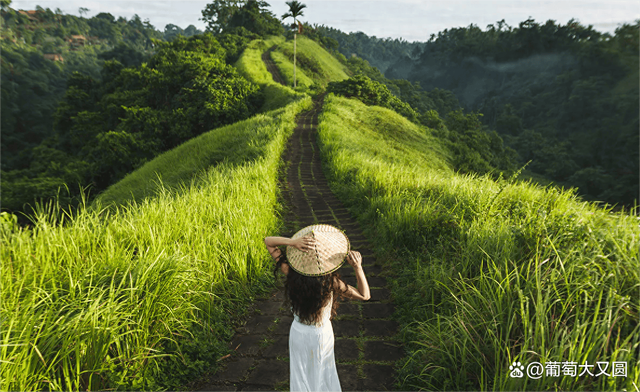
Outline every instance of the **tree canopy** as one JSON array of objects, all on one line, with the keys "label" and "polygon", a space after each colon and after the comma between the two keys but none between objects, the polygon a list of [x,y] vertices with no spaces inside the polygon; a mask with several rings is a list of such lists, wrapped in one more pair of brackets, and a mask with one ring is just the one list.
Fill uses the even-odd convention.
[{"label": "tree canopy", "polygon": [[299,28],[298,23],[298,18],[304,15],[303,9],[306,8],[306,5],[297,1],[298,0],[293,0],[285,3],[289,6],[289,11],[282,15],[282,19],[293,18],[293,23],[291,27],[293,30],[297,30]]},{"label": "tree canopy", "polygon": [[216,0],[208,4],[202,12],[203,19],[207,24],[207,31],[217,34],[226,33],[233,33],[241,35],[245,35],[248,33],[258,36],[276,35],[282,33],[282,27],[277,19],[272,12],[268,9],[269,5],[267,2],[258,0]]},{"label": "tree canopy", "polygon": [[[566,187],[577,186],[581,195],[587,199],[631,206],[639,199],[638,166],[638,57],[640,21],[620,26],[613,35],[596,31],[592,26],[584,26],[573,19],[564,25],[551,20],[541,24],[530,18],[512,27],[503,20],[489,26],[484,31],[477,26],[446,29],[432,36],[428,42],[410,44],[405,42],[368,37],[362,33],[347,34],[328,28],[317,29],[340,44],[339,49],[354,65],[359,57],[379,67],[389,80],[384,82],[392,92],[421,113],[431,110],[435,101],[426,94],[449,92],[466,111],[480,113],[483,125],[498,131],[506,145],[518,151],[520,165],[532,160],[526,170]],[[448,104],[449,108],[436,110],[443,116],[455,109]],[[384,62],[384,53],[390,53],[391,62]]]},{"label": "tree canopy", "polygon": [[[211,129],[247,118],[259,108],[262,100],[258,87],[238,75],[234,68],[226,63],[228,52],[211,33],[189,37],[178,36],[170,43],[158,43],[157,52],[141,65],[127,67],[115,59],[105,61],[102,71],[98,78],[76,72],[69,77],[66,91],[54,114],[54,133],[30,151],[29,165],[19,170],[3,172],[3,208],[15,211],[23,210],[25,203],[33,204],[36,200],[54,198],[60,189],[70,188],[61,199],[62,204],[78,202],[80,187],[90,186],[93,194],[103,190],[155,156]],[[237,53],[244,40],[222,39],[222,43],[229,43],[230,52]]]}]

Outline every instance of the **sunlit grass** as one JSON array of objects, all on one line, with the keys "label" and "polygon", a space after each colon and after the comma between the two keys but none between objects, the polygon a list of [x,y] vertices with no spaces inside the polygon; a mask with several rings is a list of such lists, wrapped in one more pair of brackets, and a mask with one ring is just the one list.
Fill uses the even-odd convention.
[{"label": "sunlit grass", "polygon": [[[404,124],[397,114],[329,95],[320,119],[319,138],[322,154],[327,163],[331,187],[357,216],[376,246],[378,256],[388,259],[397,276],[392,287],[408,355],[400,369],[398,387],[402,390],[426,389],[431,390],[635,390],[640,376],[638,323],[640,278],[638,216],[612,212],[582,201],[572,192],[536,186],[529,183],[454,173],[447,165],[449,155],[425,128],[418,138],[414,125]],[[622,361],[627,362],[628,377],[544,377],[539,380],[509,377],[509,367],[515,360],[524,364],[573,361],[579,364],[605,362]]]},{"label": "sunlit grass", "polygon": [[273,36],[264,40],[260,39],[251,41],[240,57],[234,65],[241,75],[250,81],[261,86],[263,95],[264,103],[260,111],[265,112],[283,107],[293,100],[304,98],[304,94],[298,93],[289,87],[281,85],[273,80],[272,76],[268,71],[262,59],[262,54],[273,46],[284,42],[284,37],[278,36]]},{"label": "sunlit grass", "polygon": [[[329,82],[336,81],[340,81],[348,78],[348,69],[330,54],[319,44],[303,35],[298,35],[296,44],[298,57],[296,72],[297,86],[302,89],[308,88],[315,84],[322,86],[326,86]],[[270,55],[279,69],[281,74],[286,81],[288,85],[293,86],[293,40],[288,40],[284,42],[279,42],[276,48]]]},{"label": "sunlit grass", "polygon": [[284,37],[272,37],[266,40],[259,39],[251,41],[241,55],[234,65],[235,67],[242,76],[259,85],[274,84],[273,78],[262,61],[261,55],[272,46],[284,42]]},{"label": "sunlit grass", "polygon": [[[293,62],[289,60],[286,56],[277,49],[270,53],[271,58],[276,65],[287,86],[293,87]],[[296,85],[298,89],[306,89],[312,86],[314,82],[311,78],[307,76],[304,70],[297,64],[296,73]]]},{"label": "sunlit grass", "polygon": [[[276,178],[284,145],[295,125],[295,115],[311,105],[308,97],[281,109],[232,126],[211,131],[230,135],[203,136],[199,148],[188,144],[160,157],[126,183],[99,200],[94,208],[83,208],[72,219],[60,213],[53,204],[40,210],[31,229],[2,226],[1,262],[2,266],[1,289],[2,340],[0,344],[2,390],[90,390],[114,388],[134,390],[167,388],[176,389],[211,367],[224,352],[232,332],[230,321],[257,295],[272,285],[268,254],[264,253],[263,236],[275,233],[279,226]],[[159,172],[166,181],[169,168],[181,162],[193,168],[194,177],[176,188],[158,186],[151,197],[128,197],[138,187],[147,187]],[[221,159],[207,169],[201,161],[208,153]],[[105,210],[100,206],[118,205]]]}]

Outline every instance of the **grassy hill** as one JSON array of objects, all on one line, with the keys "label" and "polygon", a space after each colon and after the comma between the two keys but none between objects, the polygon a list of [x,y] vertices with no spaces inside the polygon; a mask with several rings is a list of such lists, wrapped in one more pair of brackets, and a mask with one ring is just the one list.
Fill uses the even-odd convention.
[{"label": "grassy hill", "polygon": [[[575,390],[630,389],[639,384],[638,347],[639,230],[636,216],[603,210],[576,197],[574,193],[512,180],[458,174],[451,168],[452,153],[431,129],[414,124],[391,110],[329,95],[319,122],[319,143],[332,188],[358,218],[381,258],[386,260],[408,356],[400,367],[399,387],[405,390],[424,389]],[[286,80],[292,80],[289,56],[293,44],[281,37],[253,41],[234,65],[243,76],[260,85],[266,100],[260,114],[243,121],[210,131],[154,159],[105,191],[92,206],[70,218],[52,207],[42,210],[32,228],[18,228],[3,216],[1,236],[3,327],[0,374],[6,390],[153,389],[178,389],[224,355],[232,319],[271,284],[262,237],[275,233],[280,226],[277,181],[281,153],[294,127],[296,115],[311,106],[307,92],[315,92],[328,83],[349,77],[345,67],[311,40],[301,37],[298,42],[300,92],[274,83],[259,56],[274,45],[272,56]],[[628,378],[546,377],[539,380],[509,378],[509,366],[515,363],[566,361],[581,363],[626,361]]]},{"label": "grassy hill", "polygon": [[[9,365],[0,368],[3,387],[9,390],[55,389],[66,390],[118,388],[131,389],[177,389],[215,364],[217,359],[226,353],[232,317],[238,317],[255,297],[271,287],[273,279],[267,271],[269,261],[261,239],[275,233],[279,225],[276,180],[283,148],[295,125],[296,114],[310,106],[310,98],[285,87],[272,85],[265,92],[274,108],[244,121],[210,131],[154,159],[105,191],[90,208],[83,208],[72,217],[64,214],[53,204],[41,209],[32,228],[19,228],[8,216],[2,215],[2,311],[12,309],[4,320],[0,358]],[[253,78],[265,67],[261,62],[254,62],[248,75]]]},{"label": "grassy hill", "polygon": [[184,191],[198,186],[210,170],[214,170],[221,165],[231,168],[239,167],[264,158],[269,153],[268,146],[273,140],[272,133],[285,125],[290,129],[295,113],[300,111],[300,105],[293,105],[297,108],[293,112],[282,109],[271,111],[231,125],[216,129],[192,139],[180,146],[159,156],[127,176],[122,180],[110,187],[97,198],[96,205],[105,205],[112,204],[123,205],[130,201],[141,201],[148,197],[152,197],[167,190]]},{"label": "grassy hill", "polygon": [[[320,86],[325,86],[330,82],[343,80],[349,78],[349,72],[346,66],[341,63],[316,42],[303,36],[297,37],[297,67],[296,71],[297,85],[300,89],[306,89],[312,87],[314,83]],[[288,85],[293,86],[293,40],[282,40],[277,42],[273,42],[276,48],[271,53],[271,57]]]},{"label": "grassy hill", "polygon": [[[607,211],[580,200],[573,192],[535,186],[529,183],[454,173],[447,165],[448,155],[428,129],[419,129],[394,112],[329,95],[319,122],[319,139],[333,190],[356,215],[377,248],[378,257],[387,259],[394,297],[408,355],[400,367],[399,390],[580,390],[605,390],[633,389],[640,377],[638,350],[640,343],[640,328],[638,324],[640,269],[638,254],[640,233],[637,216]],[[539,380],[509,377],[512,363],[574,362],[582,365],[600,362],[626,362],[629,368],[628,377],[544,377]]]}]

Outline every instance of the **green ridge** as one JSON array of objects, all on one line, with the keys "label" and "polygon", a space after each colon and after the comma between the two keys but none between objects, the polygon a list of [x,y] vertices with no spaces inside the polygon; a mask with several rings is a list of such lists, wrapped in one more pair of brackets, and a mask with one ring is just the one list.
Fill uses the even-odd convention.
[{"label": "green ridge", "polygon": [[[318,126],[319,140],[331,187],[356,216],[376,247],[378,259],[386,259],[393,278],[392,292],[408,355],[399,366],[399,390],[607,390],[634,389],[640,377],[637,365],[640,330],[638,323],[640,268],[638,253],[640,233],[635,215],[611,212],[580,200],[573,192],[509,180],[494,180],[487,176],[460,175],[447,168],[448,154],[430,134],[430,130],[417,128],[393,112],[329,94]],[[586,363],[626,361],[629,377],[544,377],[539,380],[509,377],[513,361],[525,364],[554,362]]]},{"label": "green ridge", "polygon": [[[452,168],[452,153],[431,129],[414,124],[391,110],[329,95],[319,121],[319,143],[332,189],[358,217],[380,260],[386,260],[393,273],[393,294],[409,355],[399,368],[399,389],[488,389],[511,390],[554,389],[631,389],[640,384],[638,306],[639,273],[637,216],[613,212],[579,200],[573,192],[536,186],[527,182],[457,174]],[[316,43],[302,36],[298,40],[298,91],[274,83],[260,56],[274,46],[272,58],[291,85],[293,42],[280,37],[252,41],[234,65],[244,77],[261,86],[265,101],[261,113],[247,120],[213,130],[157,157],[106,190],[91,209],[84,209],[60,226],[55,206],[42,210],[32,228],[18,229],[2,220],[2,271],[2,301],[6,314],[0,351],[0,374],[5,390],[64,389],[177,389],[224,355],[232,318],[271,283],[261,238],[278,230],[277,180],[281,154],[299,113],[312,107],[306,93],[348,77],[348,69]],[[544,378],[538,381],[509,378],[509,366],[514,362],[570,361],[627,361],[628,378]]]},{"label": "green ridge", "polygon": [[[350,73],[346,66],[341,63],[316,42],[303,36],[298,36],[297,41],[297,64],[296,75],[298,88],[305,90],[316,84],[320,86],[326,86],[329,82],[336,81],[340,81],[348,78]],[[279,69],[281,75],[291,87],[293,83],[293,40],[288,40],[277,42],[275,50],[271,53],[271,57]]]},{"label": "green ridge", "polygon": [[[279,225],[277,198],[277,178],[282,151],[294,127],[297,114],[311,106],[309,97],[293,101],[286,106],[204,134],[152,160],[103,193],[91,209],[82,209],[72,218],[59,213],[55,205],[40,211],[32,228],[19,229],[2,220],[2,299],[3,309],[11,309],[4,321],[0,357],[3,362],[0,372],[5,390],[67,390],[119,388],[129,390],[178,389],[215,366],[217,359],[227,353],[233,319],[243,313],[249,303],[272,287],[273,279],[269,272],[270,259],[264,251],[263,237],[276,233]],[[61,215],[65,223],[55,220]]]}]

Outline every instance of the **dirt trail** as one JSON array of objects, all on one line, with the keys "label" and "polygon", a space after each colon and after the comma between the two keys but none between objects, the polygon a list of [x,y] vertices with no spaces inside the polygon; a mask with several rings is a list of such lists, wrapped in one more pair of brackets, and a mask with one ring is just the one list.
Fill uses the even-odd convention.
[{"label": "dirt trail", "polygon": [[270,53],[272,51],[275,49],[275,45],[262,54],[262,60],[265,64],[268,70],[272,75],[274,81],[283,85],[286,85],[284,80],[279,73],[275,63],[271,60]]},{"label": "dirt trail", "polygon": [[[383,391],[392,389],[394,381],[393,362],[405,356],[402,347],[395,339],[398,326],[391,318],[394,308],[381,267],[375,259],[369,243],[363,234],[358,224],[331,191],[322,170],[318,146],[316,142],[318,115],[322,108],[323,101],[322,97],[315,101],[312,109],[299,115],[297,119],[297,126],[290,140],[284,156],[287,168],[286,183],[282,184],[288,211],[285,217],[286,226],[282,236],[291,236],[300,228],[316,223],[331,224],[344,230],[350,240],[352,249],[362,252],[364,269],[371,289],[372,299],[366,302],[352,301],[342,302],[338,309],[338,316],[333,321],[336,360],[341,386],[344,391],[359,390]],[[283,304],[284,296],[281,288],[274,291],[269,299],[255,303],[255,311],[243,327],[238,328],[231,344],[234,354],[223,361],[227,367],[200,386],[199,390],[218,391],[248,391],[289,390],[288,333],[293,319],[290,311],[285,310]],[[339,270],[343,280],[356,287],[356,281],[352,268],[347,263]],[[273,67],[275,74],[273,79],[278,80],[277,69]]]}]

